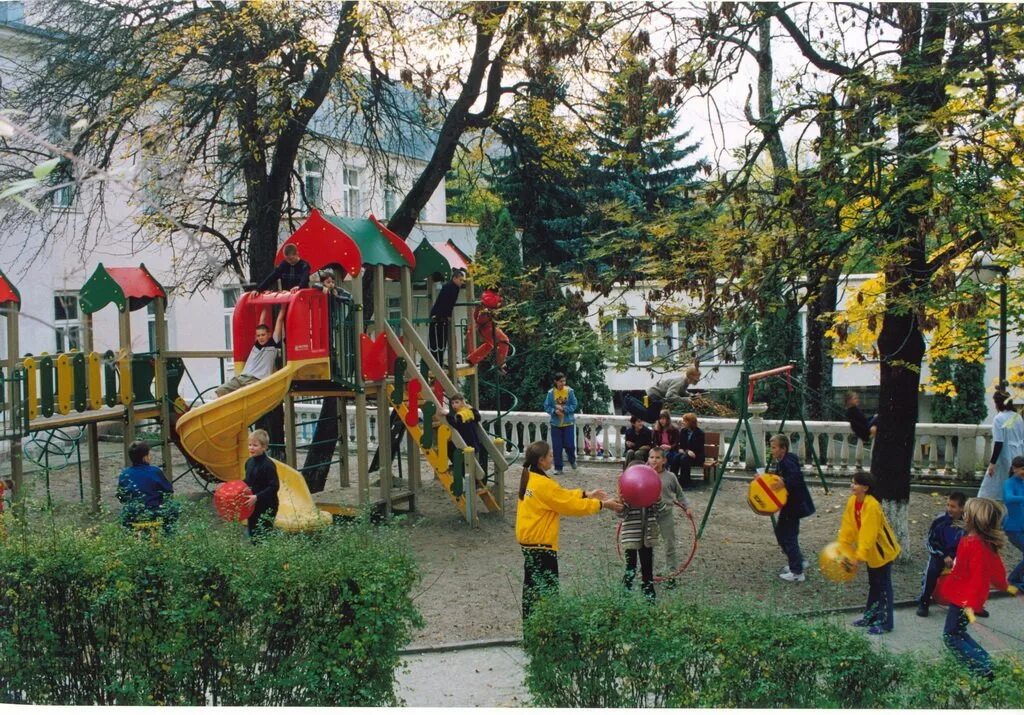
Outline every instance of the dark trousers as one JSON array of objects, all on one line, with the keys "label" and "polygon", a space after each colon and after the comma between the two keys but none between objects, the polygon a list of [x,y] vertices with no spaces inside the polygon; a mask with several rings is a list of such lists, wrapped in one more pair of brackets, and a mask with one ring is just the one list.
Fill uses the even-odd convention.
[{"label": "dark trousers", "polygon": [[650,446],[643,446],[636,449],[626,449],[625,452],[623,462],[623,470],[633,461],[640,461],[647,463],[650,450]]},{"label": "dark trousers", "polygon": [[267,533],[273,530],[276,516],[278,508],[278,504],[274,503],[261,511],[255,511],[249,518],[247,522],[248,530],[251,540],[255,543],[263,539]]},{"label": "dark trousers", "polygon": [[924,572],[922,583],[922,589],[917,600],[920,606],[929,604],[938,579],[945,567],[944,557],[933,554],[929,554],[929,559]]},{"label": "dark trousers", "polygon": [[689,455],[683,452],[673,452],[674,457],[670,462],[670,468],[676,476],[681,486],[686,487],[691,485],[691,473],[693,462]]},{"label": "dark trousers", "polygon": [[645,407],[641,400],[631,395],[626,395],[623,402],[624,409],[630,414],[638,417],[648,423],[654,424],[657,421],[663,406],[663,401],[653,398],[648,398],[649,406]]},{"label": "dark trousers", "polygon": [[951,649],[956,657],[974,673],[982,676],[991,677],[992,670],[990,655],[967,633],[968,619],[962,608],[950,605],[948,610],[943,633],[943,640],[946,646]]},{"label": "dark trousers", "polygon": [[448,343],[450,320],[437,320],[431,319],[428,332],[428,347],[431,354],[435,360],[440,365],[444,365],[444,356]]},{"label": "dark trousers", "polygon": [[[1011,572],[1008,577],[1008,582],[1020,588],[1024,585],[1024,559],[1022,559]],[[1009,531],[1005,533],[1010,543],[1024,554],[1024,531]]]},{"label": "dark trousers", "polygon": [[800,522],[799,518],[784,511],[779,514],[775,532],[778,544],[788,559],[790,572],[797,575],[803,573],[803,559],[798,542]]},{"label": "dark trousers", "polygon": [[524,564],[524,576],[522,598],[522,611],[524,621],[528,618],[534,606],[541,598],[550,593],[557,592],[559,585],[559,578],[557,552],[551,549],[537,548],[523,548]]},{"label": "dark trousers", "polygon": [[893,607],[894,599],[891,574],[892,561],[883,566],[876,568],[868,567],[868,577],[869,589],[864,618],[873,625],[877,625],[885,630],[892,630],[894,623]]},{"label": "dark trousers", "polygon": [[623,582],[626,589],[631,590],[635,578],[638,556],[640,564],[642,583],[642,591],[647,598],[654,600],[655,596],[653,566],[653,547],[641,547],[637,549],[625,549],[626,570]]},{"label": "dark trousers", "polygon": [[575,424],[559,427],[550,425],[550,431],[552,447],[554,459],[554,466],[556,471],[562,471],[563,467],[563,448],[567,455],[570,465],[576,467],[575,428]]}]

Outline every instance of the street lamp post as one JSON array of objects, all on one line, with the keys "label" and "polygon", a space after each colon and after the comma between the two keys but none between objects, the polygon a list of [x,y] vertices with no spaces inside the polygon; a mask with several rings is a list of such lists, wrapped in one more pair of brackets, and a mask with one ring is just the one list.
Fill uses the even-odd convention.
[{"label": "street lamp post", "polygon": [[1007,322],[1007,280],[1008,268],[997,263],[989,252],[979,252],[974,255],[972,259],[974,277],[981,284],[990,285],[998,279],[1000,300],[999,329],[1000,346],[998,367],[999,371],[999,387],[1006,388],[1007,348],[1008,331]]}]

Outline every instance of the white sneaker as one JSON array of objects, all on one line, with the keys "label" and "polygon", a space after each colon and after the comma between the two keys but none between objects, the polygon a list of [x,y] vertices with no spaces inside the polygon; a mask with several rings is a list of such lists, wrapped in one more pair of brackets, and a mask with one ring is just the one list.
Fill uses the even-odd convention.
[{"label": "white sneaker", "polygon": [[570,467],[574,474],[578,474],[579,470],[578,466],[575,464],[570,465]]},{"label": "white sneaker", "polygon": [[[780,572],[780,575],[790,573],[790,569],[787,563]],[[802,566],[803,572],[807,570],[809,563],[806,559],[802,559]]]},{"label": "white sneaker", "polygon": [[794,574],[787,570],[785,573],[780,574],[780,579],[790,582],[804,582],[806,578],[805,574]]}]

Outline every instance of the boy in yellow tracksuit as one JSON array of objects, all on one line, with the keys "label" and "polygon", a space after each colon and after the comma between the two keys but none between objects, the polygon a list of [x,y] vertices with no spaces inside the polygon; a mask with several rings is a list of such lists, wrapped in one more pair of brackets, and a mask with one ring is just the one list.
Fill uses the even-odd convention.
[{"label": "boy in yellow tracksuit", "polygon": [[857,560],[866,562],[868,570],[869,590],[867,604],[863,617],[854,622],[855,626],[868,628],[868,633],[874,635],[890,632],[894,627],[893,604],[893,590],[891,574],[892,564],[900,553],[900,545],[877,499],[869,494],[873,481],[872,475],[858,471],[853,477],[851,488],[852,494],[846,505],[837,540],[855,550]]},{"label": "boy in yellow tracksuit", "polygon": [[546,442],[533,442],[526,450],[519,489],[516,524],[516,537],[524,554],[524,578],[522,602],[524,620],[528,617],[533,606],[543,593],[558,590],[558,541],[561,516],[584,516],[597,513],[603,508],[621,511],[622,503],[608,498],[605,490],[566,489],[545,474],[553,464],[552,450]]}]

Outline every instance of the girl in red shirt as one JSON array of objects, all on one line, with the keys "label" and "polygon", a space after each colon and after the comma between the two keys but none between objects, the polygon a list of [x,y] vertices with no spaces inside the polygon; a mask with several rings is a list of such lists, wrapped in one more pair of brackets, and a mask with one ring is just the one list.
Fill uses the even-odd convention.
[{"label": "girl in red shirt", "polygon": [[1008,542],[1000,525],[1003,515],[1002,507],[994,501],[986,498],[974,498],[967,501],[964,513],[965,535],[960,541],[951,572],[938,580],[935,594],[939,600],[949,603],[949,609],[945,623],[943,641],[972,672],[989,679],[993,677],[989,654],[967,633],[967,626],[975,613],[983,609],[989,593],[990,586],[1016,593],[1017,589],[1007,582],[1005,567],[998,552]]}]

